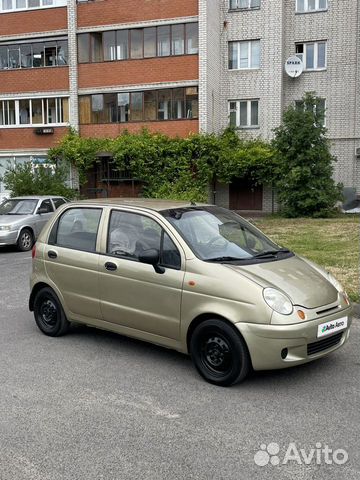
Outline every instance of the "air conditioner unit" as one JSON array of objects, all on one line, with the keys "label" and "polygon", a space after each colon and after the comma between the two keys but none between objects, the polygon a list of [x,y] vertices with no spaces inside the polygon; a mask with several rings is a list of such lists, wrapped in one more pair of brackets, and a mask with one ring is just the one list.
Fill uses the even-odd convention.
[{"label": "air conditioner unit", "polygon": [[355,150],[355,154],[357,158],[360,158],[360,147],[356,147]]}]

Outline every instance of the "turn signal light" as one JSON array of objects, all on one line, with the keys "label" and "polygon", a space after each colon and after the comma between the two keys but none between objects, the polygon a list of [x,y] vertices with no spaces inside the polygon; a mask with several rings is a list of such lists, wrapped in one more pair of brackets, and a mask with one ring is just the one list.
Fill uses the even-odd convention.
[{"label": "turn signal light", "polygon": [[32,248],[32,258],[34,259],[36,255],[36,244],[34,244]]},{"label": "turn signal light", "polygon": [[301,320],[305,320],[306,318],[306,317],[305,313],[301,310],[297,310],[297,313],[299,317]]}]

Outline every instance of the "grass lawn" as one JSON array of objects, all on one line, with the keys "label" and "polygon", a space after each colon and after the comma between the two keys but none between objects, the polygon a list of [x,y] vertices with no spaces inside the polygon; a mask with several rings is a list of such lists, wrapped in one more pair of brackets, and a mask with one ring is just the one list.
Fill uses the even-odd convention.
[{"label": "grass lawn", "polygon": [[360,217],[356,215],[346,215],[332,219],[286,219],[275,217],[270,217],[250,220],[277,243],[290,249],[296,253],[304,256],[322,266],[333,274],[345,288],[352,300],[358,302],[360,301],[359,269],[360,233]]}]

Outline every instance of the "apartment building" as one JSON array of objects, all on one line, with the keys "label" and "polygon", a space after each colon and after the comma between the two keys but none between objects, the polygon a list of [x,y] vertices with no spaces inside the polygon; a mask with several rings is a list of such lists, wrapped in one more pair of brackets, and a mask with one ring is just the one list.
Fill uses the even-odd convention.
[{"label": "apartment building", "polygon": [[[329,138],[338,161],[335,167],[335,179],[360,192],[360,60],[360,0],[171,0],[0,0],[0,176],[9,162],[45,163],[48,149],[64,135],[70,125],[84,136],[116,136],[124,130],[137,131],[145,126],[150,130],[183,137],[197,131],[218,132],[230,124],[236,128],[241,136],[271,138],[274,129],[281,121],[283,109],[299,100],[306,91],[314,91],[323,99]],[[276,203],[271,189],[253,185],[246,179],[237,179],[229,185],[217,185],[216,203],[238,209],[271,211]],[[301,58],[305,71],[296,78],[289,77],[284,70],[285,60],[294,54]],[[94,172],[92,188],[99,187],[99,172]],[[121,194],[118,188],[106,194]]]}]

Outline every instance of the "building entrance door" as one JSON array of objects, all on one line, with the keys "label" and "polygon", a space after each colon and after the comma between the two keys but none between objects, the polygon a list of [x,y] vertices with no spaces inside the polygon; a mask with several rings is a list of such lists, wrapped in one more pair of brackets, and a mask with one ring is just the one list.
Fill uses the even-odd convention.
[{"label": "building entrance door", "polygon": [[263,206],[263,189],[262,185],[255,185],[253,181],[249,179],[243,178],[239,179],[237,178],[232,181],[229,186],[229,203],[230,209],[235,210],[262,210]]}]

